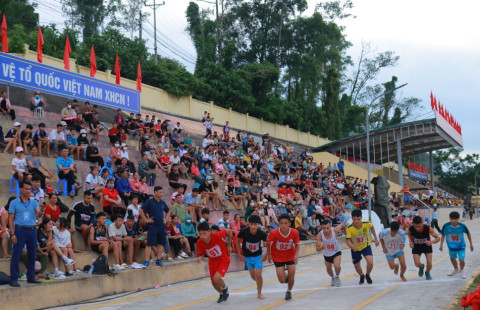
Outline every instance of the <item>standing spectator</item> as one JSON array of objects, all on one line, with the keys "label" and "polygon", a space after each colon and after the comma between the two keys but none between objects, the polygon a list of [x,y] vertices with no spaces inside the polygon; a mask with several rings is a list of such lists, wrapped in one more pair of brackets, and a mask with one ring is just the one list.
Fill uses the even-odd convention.
[{"label": "standing spectator", "polygon": [[154,197],[146,201],[142,206],[140,210],[140,216],[149,224],[147,243],[145,250],[145,257],[144,266],[148,266],[150,261],[150,256],[152,247],[157,247],[157,256],[156,265],[163,266],[163,261],[157,257],[163,252],[166,241],[166,228],[164,222],[164,220],[170,210],[165,202],[161,199],[163,196],[163,188],[157,185],[154,189]]},{"label": "standing spectator", "polygon": [[205,120],[204,125],[206,129],[206,136],[211,135],[212,133],[213,118],[211,118],[207,116],[207,118]]},{"label": "standing spectator", "polygon": [[30,109],[32,112],[37,108],[47,109],[47,105],[46,101],[41,95],[40,91],[35,91],[34,95],[31,100]]},{"label": "standing spectator", "polygon": [[10,286],[19,287],[18,279],[19,275],[19,262],[23,250],[26,244],[28,257],[27,274],[27,283],[40,283],[35,278],[35,265],[37,240],[36,221],[36,217],[40,215],[41,211],[36,200],[29,200],[31,193],[31,185],[28,181],[18,184],[21,188],[21,196],[10,203],[9,211],[9,227],[11,236],[11,241],[13,245],[13,253],[10,263]]},{"label": "standing spectator", "polygon": [[117,113],[114,117],[113,123],[119,125],[117,126],[123,128],[125,125],[125,120],[123,115],[121,109],[117,109]]},{"label": "standing spectator", "polygon": [[72,158],[68,156],[68,148],[62,148],[60,152],[61,156],[56,160],[57,172],[59,179],[66,179],[67,181],[68,191],[70,196],[74,197],[75,192],[78,188],[78,186],[75,182],[75,172],[74,163]]},{"label": "standing spectator", "polygon": [[71,218],[74,214],[75,218],[74,220],[75,230],[81,233],[84,242],[85,250],[90,251],[90,246],[88,242],[89,234],[90,230],[93,226],[95,215],[95,206],[91,203],[92,199],[92,192],[87,189],[84,193],[83,201],[78,202],[73,205],[67,216],[67,222],[71,224]]},{"label": "standing spectator", "polygon": [[7,143],[4,150],[4,153],[8,153],[7,152],[11,145],[12,151],[16,149],[17,145],[21,147],[20,131],[21,125],[19,122],[15,122],[12,128],[6,133],[4,141]]},{"label": "standing spectator", "polygon": [[48,138],[49,138],[50,146],[54,145],[53,146],[55,157],[59,157],[59,150],[66,148],[67,150],[67,156],[68,154],[68,150],[67,137],[62,124],[57,124],[55,129],[52,130]]},{"label": "standing spectator", "polygon": [[11,116],[11,120],[14,121],[16,118],[14,109],[11,109],[11,104],[8,98],[7,97],[7,93],[6,91],[2,91],[1,93],[0,104],[0,112],[5,115],[8,114]]},{"label": "standing spectator", "polygon": [[97,140],[95,139],[91,139],[91,144],[87,147],[86,152],[86,160],[92,163],[97,163],[98,167],[103,167],[104,165],[104,161],[102,156],[99,152],[98,148],[97,147]]},{"label": "standing spectator", "polygon": [[187,209],[185,205],[184,205],[182,201],[183,199],[183,195],[179,194],[175,196],[175,203],[172,205],[171,210],[171,214],[173,214],[179,217],[179,218],[182,222],[186,220],[185,219],[187,213]]},{"label": "standing spectator", "polygon": [[38,149],[38,156],[41,156],[41,151],[43,147],[45,147],[47,156],[48,157],[50,156],[49,141],[47,132],[45,130],[45,125],[44,123],[40,123],[38,128],[33,137],[33,143],[37,145]]},{"label": "standing spectator", "polygon": [[223,127],[223,134],[225,138],[229,137],[230,131],[229,121],[226,121],[226,123]]}]

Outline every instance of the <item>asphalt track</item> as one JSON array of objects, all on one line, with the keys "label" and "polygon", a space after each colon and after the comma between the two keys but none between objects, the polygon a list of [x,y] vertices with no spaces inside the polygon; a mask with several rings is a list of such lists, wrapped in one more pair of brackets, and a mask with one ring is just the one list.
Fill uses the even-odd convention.
[{"label": "asphalt track", "polygon": [[349,309],[353,310],[364,309],[387,309],[391,310],[420,309],[449,309],[452,300],[477,271],[480,265],[480,219],[466,222],[472,235],[475,251],[466,253],[466,267],[467,279],[463,279],[459,276],[446,276],[452,268],[445,244],[443,252],[439,252],[439,244],[434,244],[433,260],[434,264],[431,274],[434,280],[428,281],[418,276],[408,244],[406,254],[407,270],[406,275],[408,282],[402,282],[389,268],[380,247],[374,248],[374,269],[372,273],[373,284],[360,286],[351,261],[350,250],[343,250],[342,258],[341,287],[330,287],[330,279],[325,270],[323,256],[319,254],[300,259],[297,269],[296,282],[292,293],[294,298],[288,302],[284,300],[286,286],[278,283],[273,266],[266,266],[263,273],[264,283],[263,295],[267,298],[263,300],[257,299],[256,286],[247,272],[236,272],[227,274],[225,280],[230,290],[230,297],[228,301],[221,304],[216,303],[218,295],[211,286],[208,278],[165,286],[133,294],[113,296],[88,303],[56,309],[178,309],[268,309],[272,308],[285,309]]}]

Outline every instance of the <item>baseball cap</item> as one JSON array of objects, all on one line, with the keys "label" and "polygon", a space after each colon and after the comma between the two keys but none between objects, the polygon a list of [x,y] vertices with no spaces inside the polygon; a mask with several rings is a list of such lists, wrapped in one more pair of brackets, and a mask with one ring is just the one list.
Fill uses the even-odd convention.
[{"label": "baseball cap", "polygon": [[60,124],[63,126],[67,126],[67,123],[65,121],[61,121]]},{"label": "baseball cap", "polygon": [[207,176],[206,178],[207,180],[211,180],[212,178],[212,176]]},{"label": "baseball cap", "polygon": [[264,204],[265,203],[269,201],[267,199],[263,199]]},{"label": "baseball cap", "polygon": [[16,146],[15,153],[21,152],[25,152],[24,151],[23,147],[19,146],[17,148]]},{"label": "baseball cap", "polygon": [[19,122],[15,122],[13,126],[14,127],[21,126],[21,123]]},{"label": "baseball cap", "polygon": [[80,132],[80,134],[86,134],[87,132],[87,130],[85,129],[81,129]]}]

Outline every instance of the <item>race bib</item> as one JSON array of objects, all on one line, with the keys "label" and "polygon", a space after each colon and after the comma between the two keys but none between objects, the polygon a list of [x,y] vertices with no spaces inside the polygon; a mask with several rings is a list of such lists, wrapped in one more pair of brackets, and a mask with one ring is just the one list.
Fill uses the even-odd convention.
[{"label": "race bib", "polygon": [[390,246],[391,251],[392,250],[396,250],[397,248],[397,244],[395,243],[391,243]]},{"label": "race bib", "polygon": [[282,251],[290,250],[291,248],[291,243],[283,242],[277,242],[276,245],[276,249]]},{"label": "race bib", "polygon": [[420,244],[418,245],[423,244],[425,244],[428,240],[429,239],[425,238],[420,239],[414,238],[414,244]]},{"label": "race bib", "polygon": [[335,250],[335,245],[333,244],[326,244],[325,247],[327,250]]},{"label": "race bib", "polygon": [[246,242],[246,248],[251,252],[255,252],[259,250],[260,246],[258,242],[256,243],[254,243]]},{"label": "race bib", "polygon": [[460,242],[460,235],[451,235],[450,238],[452,242]]},{"label": "race bib", "polygon": [[360,236],[355,238],[355,243],[358,244],[362,244],[366,242],[366,237],[364,236]]},{"label": "race bib", "polygon": [[207,256],[212,258],[219,257],[223,254],[222,253],[220,246],[216,245],[215,246],[209,249],[206,249],[206,252]]}]

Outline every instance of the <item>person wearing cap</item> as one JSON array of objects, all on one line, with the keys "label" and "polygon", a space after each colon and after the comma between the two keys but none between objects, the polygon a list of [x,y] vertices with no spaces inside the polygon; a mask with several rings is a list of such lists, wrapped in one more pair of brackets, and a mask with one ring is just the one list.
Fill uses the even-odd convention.
[{"label": "person wearing cap", "polygon": [[45,147],[47,156],[48,157],[50,156],[49,141],[47,132],[45,130],[45,125],[44,123],[40,123],[38,128],[33,136],[33,141],[38,148],[38,156],[41,156],[41,152],[43,147]]},{"label": "person wearing cap", "polygon": [[15,152],[16,158],[15,156],[12,160],[12,168],[14,172],[13,176],[16,179],[21,183],[25,180],[29,181],[31,180],[31,176],[26,169],[27,167],[26,161],[23,157],[23,151],[24,153],[23,147],[19,146],[15,148]]},{"label": "person wearing cap", "polygon": [[41,95],[40,91],[35,91],[34,95],[31,100],[30,109],[33,112],[35,109],[40,108],[45,109],[47,108],[47,104],[46,101]]},{"label": "person wearing cap", "polygon": [[50,146],[53,146],[55,157],[59,157],[59,150],[65,148],[68,150],[69,147],[67,143],[67,138],[66,134],[64,130],[64,124],[60,123],[56,125],[56,129],[54,129],[50,132],[49,136],[49,140]]},{"label": "person wearing cap", "polygon": [[[169,149],[168,148],[162,149],[160,146],[156,148],[157,158],[157,159],[160,164],[159,166],[162,171],[168,174],[168,172],[171,168],[171,165],[169,153]],[[159,155],[160,153],[160,157]]]},{"label": "person wearing cap", "polygon": [[4,153],[7,153],[8,149],[12,146],[12,151],[16,149],[17,145],[22,146],[20,137],[21,131],[20,132],[21,125],[18,121],[13,124],[13,127],[9,130],[5,136],[5,142],[7,143],[4,150]]},{"label": "person wearing cap", "polygon": [[1,93],[0,102],[0,113],[4,114],[5,115],[9,114],[11,118],[12,122],[13,121],[16,119],[15,110],[11,108],[11,104],[8,98],[7,97],[7,93],[6,91],[2,91]]}]

